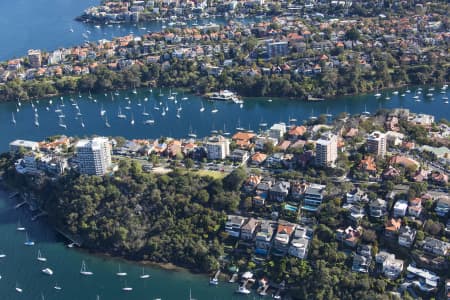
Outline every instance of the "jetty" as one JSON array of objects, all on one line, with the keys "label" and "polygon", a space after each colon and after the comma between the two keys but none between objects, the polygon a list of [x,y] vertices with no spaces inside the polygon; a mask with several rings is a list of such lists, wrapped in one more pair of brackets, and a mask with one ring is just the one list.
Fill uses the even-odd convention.
[{"label": "jetty", "polygon": [[210,284],[217,285],[218,285],[218,278],[221,272],[219,268],[215,274],[213,278],[210,279]]},{"label": "jetty", "polygon": [[233,283],[236,282],[237,278],[238,280],[238,273],[234,273],[231,277],[229,281],[229,283]]},{"label": "jetty", "polygon": [[33,218],[30,220],[35,221],[40,217],[49,215],[48,214],[48,213],[44,211],[41,211],[41,212],[32,217]]},{"label": "jetty", "polygon": [[324,101],[325,99],[323,98],[313,97],[310,95],[308,95],[307,101]]},{"label": "jetty", "polygon": [[81,247],[82,243],[82,241],[78,239],[77,239],[69,234],[60,229],[56,228],[55,229],[56,231],[65,238],[72,243],[69,244],[70,249],[71,248],[74,246]]}]

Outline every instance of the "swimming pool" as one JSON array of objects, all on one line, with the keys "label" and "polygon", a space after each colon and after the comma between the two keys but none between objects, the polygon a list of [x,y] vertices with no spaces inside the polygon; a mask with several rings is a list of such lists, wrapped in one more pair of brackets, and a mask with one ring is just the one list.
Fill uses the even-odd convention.
[{"label": "swimming pool", "polygon": [[295,211],[297,211],[297,207],[293,206],[289,204],[285,204],[284,207],[284,209],[291,211],[297,212]]}]

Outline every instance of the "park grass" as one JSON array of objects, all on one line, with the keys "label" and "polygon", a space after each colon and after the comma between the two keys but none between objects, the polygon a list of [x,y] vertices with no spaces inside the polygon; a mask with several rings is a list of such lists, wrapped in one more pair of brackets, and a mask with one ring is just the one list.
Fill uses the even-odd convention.
[{"label": "park grass", "polygon": [[193,173],[203,177],[209,176],[215,179],[223,179],[227,174],[228,173],[218,171],[210,170],[196,170],[194,171],[190,171]]}]

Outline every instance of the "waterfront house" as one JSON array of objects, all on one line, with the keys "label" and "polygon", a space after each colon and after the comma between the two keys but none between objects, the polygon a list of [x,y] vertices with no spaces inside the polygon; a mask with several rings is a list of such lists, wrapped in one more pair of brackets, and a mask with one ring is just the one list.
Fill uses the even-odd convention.
[{"label": "waterfront house", "polygon": [[280,181],[276,183],[270,188],[270,192],[269,194],[272,201],[276,201],[281,202],[285,201],[289,193],[290,187],[290,183],[287,181]]},{"label": "waterfront house", "polygon": [[305,193],[304,192],[304,197],[302,209],[313,212],[317,211],[319,206],[320,206],[324,198],[325,190],[326,185],[312,184],[311,185],[307,187]]},{"label": "waterfront house", "polygon": [[255,136],[255,134],[246,132],[237,132],[237,133],[233,135],[232,139],[236,144],[238,147],[243,148],[249,148],[252,143],[253,143]]},{"label": "waterfront house", "polygon": [[424,242],[423,245],[423,250],[429,253],[436,255],[445,256],[447,255],[450,248],[450,243],[445,242],[431,237],[427,237]]},{"label": "waterfront house", "polygon": [[244,240],[253,240],[255,236],[257,227],[258,227],[260,223],[261,222],[253,218],[249,218],[249,219],[241,228],[241,239]]},{"label": "waterfront house", "polygon": [[294,126],[290,128],[288,132],[288,136],[290,141],[296,141],[300,139],[307,131],[307,128],[304,126]]},{"label": "waterfront house", "polygon": [[306,235],[306,229],[301,227],[298,227],[295,231],[290,245],[288,251],[289,255],[291,255],[301,259],[305,259],[307,255],[308,248],[309,242]]},{"label": "waterfront house", "polygon": [[274,245],[273,243],[274,249],[273,254],[276,255],[280,256],[284,255],[288,252],[289,244],[291,237],[295,230],[297,226],[298,225],[286,222],[280,222],[278,225],[276,233],[274,240]]},{"label": "waterfront house", "polygon": [[225,231],[231,236],[237,238],[239,238],[242,226],[243,226],[247,219],[241,216],[233,215],[229,215],[228,214],[227,219],[225,226]]},{"label": "waterfront house", "polygon": [[393,210],[393,214],[394,218],[400,217],[404,217],[406,214],[408,206],[408,202],[405,200],[398,200],[394,205]]},{"label": "waterfront house", "polygon": [[255,253],[258,254],[267,255],[269,252],[271,248],[272,244],[272,240],[277,224],[269,220],[263,220],[260,225],[259,230],[256,234],[255,243]]},{"label": "waterfront house", "polygon": [[39,148],[39,144],[38,142],[23,140],[13,140],[9,145],[9,149],[11,153],[13,153],[21,151],[21,150],[26,151],[37,151]]},{"label": "waterfront house", "polygon": [[381,271],[384,275],[385,276],[392,280],[398,278],[403,270],[403,266],[404,264],[403,260],[397,259],[395,258],[395,254],[392,254],[384,251],[380,251],[376,256],[376,260],[377,264],[381,267]]},{"label": "waterfront house", "polygon": [[276,123],[272,125],[269,131],[269,136],[278,140],[282,138],[286,132],[286,124],[284,123]]},{"label": "waterfront house", "polygon": [[8,63],[7,70],[12,71],[17,71],[22,67],[21,60],[19,59],[12,59],[14,60],[9,60]]},{"label": "waterfront house", "polygon": [[369,215],[375,218],[380,218],[384,216],[386,214],[387,210],[387,203],[385,200],[377,198],[369,203]]},{"label": "waterfront house", "polygon": [[414,242],[416,235],[416,230],[408,226],[404,226],[399,229],[398,241],[399,245],[405,247],[410,248]]}]

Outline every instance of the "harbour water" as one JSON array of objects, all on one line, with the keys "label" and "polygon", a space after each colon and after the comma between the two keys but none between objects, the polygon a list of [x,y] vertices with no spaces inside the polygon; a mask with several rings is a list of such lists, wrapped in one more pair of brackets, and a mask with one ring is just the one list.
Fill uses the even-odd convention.
[{"label": "harbour water", "polygon": [[[155,22],[136,24],[129,24],[101,25],[99,29],[92,24],[81,23],[75,20],[86,8],[96,5],[101,1],[95,0],[18,0],[14,1],[0,1],[0,55],[0,61],[26,55],[28,49],[39,49],[50,51],[62,47],[68,47],[82,44],[86,39],[83,34],[91,41],[97,41],[101,39],[109,39],[130,34],[141,35],[149,32],[161,31],[162,27],[169,25],[161,22]],[[227,21],[221,18],[196,20],[199,25],[211,22],[224,25]],[[240,22],[252,22],[254,19],[240,20]],[[187,22],[190,26],[195,20]]]},{"label": "harbour water", "polygon": [[[139,279],[142,272],[142,265],[91,255],[74,248],[68,248],[62,239],[42,220],[32,222],[26,208],[14,209],[15,202],[9,199],[6,193],[0,191],[0,253],[6,254],[6,258],[0,258],[0,299],[7,300],[25,299],[30,300],[36,299],[59,300],[95,300],[98,294],[100,299],[115,300],[123,299],[138,300],[148,300],[158,298],[165,299],[189,299],[189,290],[192,290],[192,297],[198,299],[224,299],[243,298],[233,293],[238,286],[223,282],[217,286],[209,286],[207,277],[203,275],[195,275],[185,271],[173,271],[163,270],[159,268],[146,266],[144,272],[151,275],[151,279]],[[35,246],[25,246],[26,232],[16,230],[19,221],[26,229],[30,239],[35,242]],[[86,263],[88,270],[93,272],[93,276],[83,276],[79,273],[83,259]],[[47,258],[47,262],[41,262],[37,260],[38,248],[41,252],[43,257]],[[43,274],[41,270],[48,267],[55,273],[51,276]],[[122,272],[129,273],[124,277],[116,276],[120,262]],[[131,292],[121,291],[125,285],[134,288]],[[22,289],[23,293],[18,293],[15,289],[16,285]],[[61,286],[61,290],[54,290],[55,285]]]},{"label": "harbour water", "polygon": [[[169,136],[177,138],[187,138],[189,133],[195,133],[198,137],[207,136],[213,131],[233,133],[239,127],[257,131],[264,128],[259,127],[260,122],[270,124],[295,118],[299,123],[308,118],[322,114],[331,114],[335,116],[342,112],[353,114],[368,111],[372,113],[381,108],[408,108],[413,112],[433,114],[437,120],[450,116],[450,105],[445,103],[444,97],[450,97],[449,89],[442,95],[440,87],[436,87],[433,97],[420,96],[420,102],[413,99],[416,88],[402,97],[403,90],[400,90],[399,95],[390,95],[390,100],[386,100],[384,95],[378,99],[371,95],[348,96],[325,101],[311,102],[283,99],[258,99],[247,98],[242,106],[230,102],[210,101],[198,96],[178,93],[175,100],[168,100],[169,90],[159,90],[138,89],[136,95],[130,91],[120,91],[119,95],[109,94],[93,94],[91,99],[86,95],[77,95],[65,96],[63,100],[58,97],[31,102],[22,102],[20,107],[16,102],[0,103],[0,128],[4,129],[0,137],[0,151],[7,151],[8,143],[14,139],[24,139],[39,140],[52,135],[63,134],[82,137],[91,135],[122,136],[129,138],[158,138],[162,136]],[[34,126],[35,113],[38,113],[39,127]],[[127,119],[117,118],[119,108]],[[153,119],[155,124],[149,125],[144,121]],[[427,88],[423,87],[423,94],[427,94]],[[13,113],[16,124],[11,122]],[[67,128],[60,127],[60,120]],[[105,112],[103,118],[101,114],[102,107]],[[106,117],[110,127],[106,127]],[[202,105],[206,110],[200,112]],[[134,126],[130,123],[134,118]],[[181,100],[184,96],[188,100]],[[213,113],[214,108],[219,111]],[[60,118],[60,114],[66,117]]]}]

